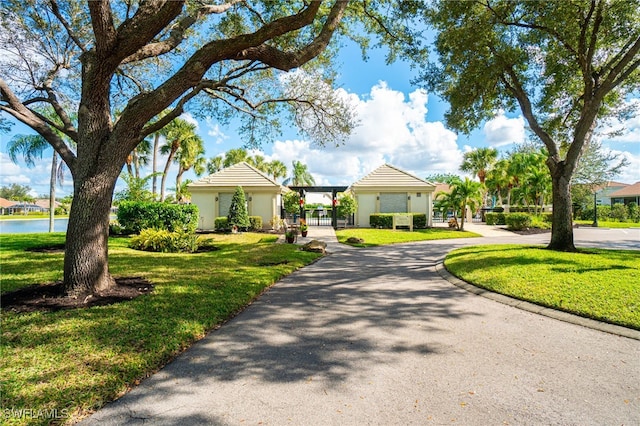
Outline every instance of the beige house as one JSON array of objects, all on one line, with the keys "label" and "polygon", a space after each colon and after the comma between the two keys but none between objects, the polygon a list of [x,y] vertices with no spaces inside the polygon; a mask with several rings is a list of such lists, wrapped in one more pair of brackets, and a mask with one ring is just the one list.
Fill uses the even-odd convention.
[{"label": "beige house", "polygon": [[358,210],[355,216],[355,227],[369,227],[369,215],[376,213],[426,213],[428,228],[433,225],[432,220],[433,198],[435,189],[435,185],[388,164],[384,164],[363,178],[351,185],[350,190],[355,194],[358,204]]},{"label": "beige house", "polygon": [[269,228],[271,220],[275,217],[280,217],[281,195],[289,190],[246,162],[242,162],[221,170],[190,184],[188,188],[192,195],[191,200],[192,204],[198,206],[200,218],[198,228],[202,230],[213,230],[215,226],[215,221],[217,217],[227,216],[230,208],[232,198],[237,186],[241,186],[245,193],[249,216],[262,216],[263,228]]}]

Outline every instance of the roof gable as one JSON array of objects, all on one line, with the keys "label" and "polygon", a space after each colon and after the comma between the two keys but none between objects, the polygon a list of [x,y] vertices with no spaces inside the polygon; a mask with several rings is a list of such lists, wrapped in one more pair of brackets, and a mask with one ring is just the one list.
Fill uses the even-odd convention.
[{"label": "roof gable", "polygon": [[424,190],[431,189],[435,189],[435,185],[428,182],[398,168],[388,164],[384,164],[373,171],[352,185],[353,189],[394,188],[398,189],[407,188],[419,188]]},{"label": "roof gable", "polygon": [[234,188],[238,186],[247,187],[258,187],[279,189],[283,187],[264,173],[245,162],[241,162],[221,170],[215,173],[200,179],[188,185],[190,188],[211,187],[215,187]]}]

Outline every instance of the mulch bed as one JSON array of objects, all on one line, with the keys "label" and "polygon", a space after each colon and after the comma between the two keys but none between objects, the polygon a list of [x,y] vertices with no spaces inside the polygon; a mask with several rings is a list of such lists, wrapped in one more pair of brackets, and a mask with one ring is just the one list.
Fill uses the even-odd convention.
[{"label": "mulch bed", "polygon": [[124,277],[115,279],[116,284],[113,288],[99,294],[95,294],[84,297],[70,297],[65,295],[62,281],[53,284],[33,285],[22,288],[15,291],[2,294],[0,301],[1,308],[6,311],[19,312],[54,311],[107,305],[130,300],[153,291],[154,286],[149,281],[142,277]]}]

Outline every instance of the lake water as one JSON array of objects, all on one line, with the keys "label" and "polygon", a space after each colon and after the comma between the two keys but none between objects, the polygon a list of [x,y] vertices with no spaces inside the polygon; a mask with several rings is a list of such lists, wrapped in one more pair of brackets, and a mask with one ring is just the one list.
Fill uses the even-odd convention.
[{"label": "lake water", "polygon": [[[49,231],[49,219],[29,219],[25,220],[4,220],[0,221],[0,234],[21,233],[45,233]],[[54,226],[54,232],[65,232],[68,224],[68,219],[55,219]]]}]

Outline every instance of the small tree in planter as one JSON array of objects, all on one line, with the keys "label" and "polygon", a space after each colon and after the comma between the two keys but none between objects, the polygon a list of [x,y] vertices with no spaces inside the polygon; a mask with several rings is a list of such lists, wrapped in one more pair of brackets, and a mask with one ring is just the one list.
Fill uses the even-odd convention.
[{"label": "small tree in planter", "polygon": [[294,214],[299,213],[300,207],[300,196],[298,192],[294,191],[291,191],[284,193],[282,197],[284,210],[289,214],[296,215]]},{"label": "small tree in planter", "polygon": [[348,193],[342,193],[339,197],[338,201],[337,210],[337,217],[343,217],[347,219],[357,211],[358,206],[357,202],[355,198],[352,194]]},{"label": "small tree in planter", "polygon": [[241,186],[238,186],[233,196],[228,216],[228,226],[230,226],[232,230],[240,229],[245,230],[250,227],[250,223],[247,209],[246,198],[244,192]]}]

